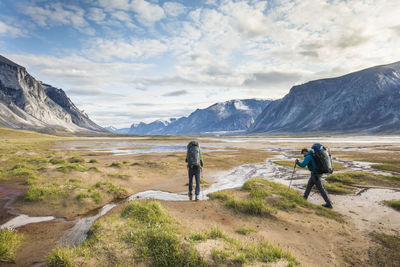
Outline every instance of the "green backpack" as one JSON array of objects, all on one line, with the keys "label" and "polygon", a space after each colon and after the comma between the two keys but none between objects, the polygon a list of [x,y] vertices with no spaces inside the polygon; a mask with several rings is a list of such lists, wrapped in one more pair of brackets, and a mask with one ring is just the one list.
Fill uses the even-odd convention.
[{"label": "green backpack", "polygon": [[187,146],[187,162],[189,166],[200,166],[200,149],[199,145],[197,141],[191,141]]}]

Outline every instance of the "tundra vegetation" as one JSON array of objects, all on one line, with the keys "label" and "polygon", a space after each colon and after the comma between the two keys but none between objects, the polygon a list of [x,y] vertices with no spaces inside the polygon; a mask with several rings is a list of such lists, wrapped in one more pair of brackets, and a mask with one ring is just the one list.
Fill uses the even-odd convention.
[{"label": "tundra vegetation", "polygon": [[336,212],[311,203],[303,198],[299,192],[284,185],[259,178],[251,178],[244,183],[241,189],[246,194],[236,194],[231,191],[219,191],[208,195],[212,199],[218,199],[222,201],[226,207],[232,209],[236,212],[257,216],[274,216],[279,210],[301,212],[305,209],[312,210],[315,214],[335,220],[339,222],[344,222],[342,216]]},{"label": "tundra vegetation", "polygon": [[[269,263],[283,260],[292,265],[297,265],[298,261],[288,252],[277,246],[266,241],[257,243],[244,243],[230,236],[217,227],[213,227],[209,230],[193,233],[178,221],[157,201],[142,201],[134,200],[125,205],[124,209],[116,214],[102,218],[91,227],[88,238],[81,244],[73,248],[66,247],[54,249],[48,258],[48,265],[53,266],[100,265],[105,262],[111,265],[135,265],[143,263],[153,266],[204,266],[224,264]],[[195,246],[210,239],[220,240],[225,246],[212,248],[212,257],[207,259],[200,255]]]},{"label": "tundra vegetation", "polygon": [[11,263],[15,261],[17,250],[20,246],[22,243],[23,239],[23,235],[12,229],[3,229],[5,230],[0,230],[0,263],[7,263],[7,262]]},{"label": "tundra vegetation", "polygon": [[[122,204],[93,224],[85,241],[76,247],[57,247],[48,255],[47,262],[50,266],[115,265],[183,266],[228,265],[258,265],[284,262],[290,266],[299,264],[298,254],[287,250],[287,246],[278,246],[254,224],[247,226],[248,221],[270,222],[279,220],[285,223],[284,216],[312,216],[325,222],[346,227],[340,214],[305,201],[298,192],[281,185],[258,178],[251,178],[239,190],[227,190],[211,194],[207,207],[218,208],[217,212],[228,212],[241,221],[228,230],[223,222],[216,222],[214,227],[195,229],[167,211],[168,203],[153,201],[133,201]],[[24,194],[12,205],[17,211],[34,215],[51,215],[73,219],[79,214],[83,214],[116,200],[123,199],[136,192],[163,186],[162,180],[174,185],[179,193],[187,189],[186,183],[185,153],[166,153],[154,155],[143,154],[117,157],[106,153],[67,150],[61,145],[64,141],[85,140],[84,138],[58,137],[29,132],[0,129],[0,185],[19,188]],[[346,190],[351,193],[358,186],[378,185],[398,188],[400,184],[399,174],[392,169],[393,175],[378,175],[366,172],[352,172],[338,164],[334,169],[342,171],[329,176],[326,185],[330,192]],[[207,151],[203,153],[205,163],[205,179],[209,173],[230,169],[238,165],[261,162],[276,154],[265,150],[236,148],[223,151]],[[19,230],[1,230],[0,262],[13,262],[23,250],[24,242],[30,235],[22,235]],[[371,237],[377,245],[371,252],[378,259],[375,266],[385,266],[385,254],[390,255],[394,260],[386,259],[389,267],[397,262],[398,236],[376,234]],[[351,155],[347,154],[342,158],[353,156],[377,164],[389,164],[397,166],[398,162],[392,158],[395,153],[386,153],[386,158],[380,153],[376,158],[367,158],[363,153]],[[190,141],[185,137],[150,137],[146,140],[161,142],[176,141]],[[386,203],[394,208],[399,206],[397,199]],[[201,250],[205,247],[210,249],[205,255]],[[208,185],[207,180],[202,178],[203,185]]]}]

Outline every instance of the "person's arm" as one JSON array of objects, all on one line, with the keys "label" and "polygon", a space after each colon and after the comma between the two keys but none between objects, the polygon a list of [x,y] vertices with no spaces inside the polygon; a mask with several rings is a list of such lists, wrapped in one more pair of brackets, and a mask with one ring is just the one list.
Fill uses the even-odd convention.
[{"label": "person's arm", "polygon": [[199,151],[200,155],[200,166],[203,167],[203,159],[201,151]]},{"label": "person's arm", "polygon": [[311,156],[309,155],[307,155],[302,162],[298,160],[297,159],[296,163],[298,166],[303,168],[307,166],[307,165],[310,161],[311,160]]},{"label": "person's arm", "polygon": [[186,154],[185,162],[187,163],[188,161],[188,151]]}]

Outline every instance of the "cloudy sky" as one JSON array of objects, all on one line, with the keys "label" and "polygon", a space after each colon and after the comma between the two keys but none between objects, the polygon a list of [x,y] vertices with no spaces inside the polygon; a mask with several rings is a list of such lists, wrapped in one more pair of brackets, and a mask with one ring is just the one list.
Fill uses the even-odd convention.
[{"label": "cloudy sky", "polygon": [[333,77],[376,65],[392,63],[400,60],[400,0],[275,0],[269,1],[201,0],[67,0],[63,1],[51,0],[0,0],[0,54],[27,68],[28,72],[36,78],[56,87],[64,89],[78,107],[88,113],[91,119],[102,126],[128,127],[135,122],[186,116],[197,108],[204,108],[214,103],[231,99],[258,98],[276,99],[285,95],[293,85],[320,78]]}]

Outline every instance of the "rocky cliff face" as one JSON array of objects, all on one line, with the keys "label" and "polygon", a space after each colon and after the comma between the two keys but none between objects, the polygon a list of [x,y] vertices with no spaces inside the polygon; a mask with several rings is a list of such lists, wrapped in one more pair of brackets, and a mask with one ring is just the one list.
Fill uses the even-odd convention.
[{"label": "rocky cliff face", "polygon": [[90,131],[101,132],[105,132],[106,130],[92,122],[85,113],[79,110],[66,95],[64,91],[38,81],[29,74],[24,67],[20,66],[4,57],[0,55],[0,125],[6,127],[20,129],[27,129],[36,130],[44,132],[52,132],[56,130],[65,130],[73,132],[85,132]]},{"label": "rocky cliff face", "polygon": [[246,100],[233,100],[221,103],[217,103],[205,109],[198,109],[192,113],[187,117],[183,117],[178,119],[174,119],[168,122],[166,121],[157,121],[147,124],[143,122],[137,125],[132,125],[129,131],[129,134],[157,134],[180,135],[214,135],[227,134],[244,133],[253,123],[255,119],[271,101],[267,100],[248,99]]},{"label": "rocky cliff face", "polygon": [[282,99],[274,101],[264,109],[248,132],[252,134],[269,133],[308,133],[312,132],[327,133],[400,133],[400,62],[388,65],[378,66],[336,78],[312,81],[302,85],[292,87],[289,93]]}]

